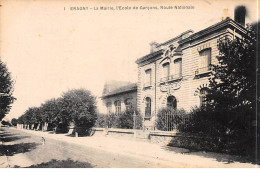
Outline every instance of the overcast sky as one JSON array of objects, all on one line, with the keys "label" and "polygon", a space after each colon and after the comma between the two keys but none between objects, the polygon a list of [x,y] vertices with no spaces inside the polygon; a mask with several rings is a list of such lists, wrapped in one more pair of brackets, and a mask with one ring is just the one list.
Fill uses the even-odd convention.
[{"label": "overcast sky", "polygon": [[[113,3],[103,2],[98,3],[85,1],[76,2],[58,1],[49,1],[45,2],[38,0],[34,1],[2,1],[1,14],[1,59],[7,64],[8,68],[16,82],[15,87],[14,95],[17,99],[14,103],[11,111],[6,118],[10,119],[14,117],[19,117],[29,106],[38,106],[48,99],[61,96],[62,93],[70,89],[78,88],[82,87],[88,89],[96,96],[101,96],[104,83],[108,80],[117,80],[137,82],[137,67],[135,60],[149,53],[150,50],[149,43],[153,41],[162,42],[168,40],[189,29],[196,31],[203,29],[220,21],[223,14],[223,9],[228,8],[230,16],[233,19],[233,12],[236,5],[246,5],[248,12],[246,22],[256,22],[256,0],[248,1],[209,1],[186,1],[182,0],[176,1],[151,2],[123,1],[117,1]],[[135,6],[186,5],[195,6],[194,10],[144,10],[102,11],[98,10],[76,11],[69,10],[70,7],[99,7],[103,5],[116,7],[117,5],[128,6]]]}]

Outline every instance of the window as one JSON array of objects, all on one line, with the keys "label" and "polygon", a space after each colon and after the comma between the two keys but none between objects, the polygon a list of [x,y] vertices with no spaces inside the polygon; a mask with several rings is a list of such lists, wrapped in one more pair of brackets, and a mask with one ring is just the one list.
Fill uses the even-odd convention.
[{"label": "window", "polygon": [[199,94],[200,100],[200,105],[201,107],[205,107],[207,104],[207,97],[206,97],[208,93],[208,89],[206,88],[202,88],[200,91],[200,96]]},{"label": "window", "polygon": [[174,62],[174,66],[173,70],[174,74],[172,75],[174,75],[174,79],[179,78],[182,76],[182,60],[180,57],[179,59],[175,59]]},{"label": "window", "polygon": [[125,102],[126,111],[131,109],[132,108],[132,104],[131,99],[126,99]]},{"label": "window", "polygon": [[198,74],[206,72],[210,70],[211,58],[211,49],[206,49],[202,50],[199,54],[200,55],[198,68],[198,72],[197,72]]},{"label": "window", "polygon": [[115,101],[115,114],[118,116],[121,112],[121,101],[117,100],[119,101]]},{"label": "window", "polygon": [[151,75],[151,69],[149,69],[145,71],[145,85],[144,86],[146,87],[151,86],[152,82]]},{"label": "window", "polygon": [[163,64],[163,77],[168,77],[170,74],[170,65],[167,61],[167,63]]},{"label": "window", "polygon": [[112,106],[111,102],[109,102],[106,104],[107,110],[107,114],[110,115],[112,110]]},{"label": "window", "polygon": [[173,96],[169,96],[167,99],[167,107],[175,109],[177,108],[177,101],[175,97]]},{"label": "window", "polygon": [[151,115],[151,98],[147,97],[146,96],[146,100],[145,103],[146,101],[145,106],[145,117],[150,117]]}]

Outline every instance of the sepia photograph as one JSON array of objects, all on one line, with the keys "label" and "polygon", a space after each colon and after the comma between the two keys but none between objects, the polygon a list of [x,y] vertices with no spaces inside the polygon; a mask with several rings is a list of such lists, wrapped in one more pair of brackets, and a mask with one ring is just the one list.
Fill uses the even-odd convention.
[{"label": "sepia photograph", "polygon": [[113,0],[109,1],[101,0],[0,0],[0,171],[7,168],[221,168],[259,168],[260,160],[259,126],[260,114],[258,110],[260,99],[258,95],[260,78],[259,73],[259,0]]}]

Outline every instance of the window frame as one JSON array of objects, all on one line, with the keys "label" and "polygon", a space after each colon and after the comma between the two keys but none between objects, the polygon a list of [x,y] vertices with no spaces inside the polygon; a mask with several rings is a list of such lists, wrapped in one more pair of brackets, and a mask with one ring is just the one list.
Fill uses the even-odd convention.
[{"label": "window frame", "polygon": [[[168,62],[166,62],[162,64],[163,70],[163,78],[169,77],[170,75],[170,63]],[[167,74],[165,77],[165,67],[167,67]]]},{"label": "window frame", "polygon": [[118,116],[121,114],[121,101],[120,100],[116,100],[114,103],[115,107],[115,115]]},{"label": "window frame", "polygon": [[[197,69],[195,72],[195,75],[199,75],[211,72],[211,67],[212,69],[211,65],[212,59],[212,48],[206,48],[200,51],[199,52],[198,68]],[[209,53],[207,57],[207,59],[203,60],[206,54],[206,52],[210,52]],[[204,63],[202,62],[206,62],[205,60],[207,60],[207,63],[206,64],[208,65],[203,65]],[[205,55],[202,54],[205,53]]]},{"label": "window frame", "polygon": [[148,69],[146,69],[145,72],[145,78],[144,87],[147,87],[152,86],[152,69],[150,68]]},{"label": "window frame", "polygon": [[[167,103],[166,104],[168,108],[177,109],[177,100],[175,96],[170,95],[170,96],[167,97]],[[172,103],[169,103],[169,98],[173,98]],[[171,105],[170,106],[170,104],[171,104]]]},{"label": "window frame", "polygon": [[124,102],[125,106],[127,112],[128,111],[132,109],[132,104],[133,106],[132,101],[132,99],[131,98],[127,98],[127,100],[126,98]]},{"label": "window frame", "polygon": [[107,109],[107,113],[109,116],[112,112],[112,103],[111,102],[107,102],[106,105]]},{"label": "window frame", "polygon": [[145,100],[145,116],[146,118],[150,118],[151,116],[151,109],[152,103],[151,105],[152,101],[150,97],[146,97]]},{"label": "window frame", "polygon": [[207,98],[208,93],[209,89],[205,87],[203,88],[201,88],[199,94],[200,102],[200,106],[201,108],[205,108],[208,103]]},{"label": "window frame", "polygon": [[[183,77],[182,76],[182,58],[177,58],[174,60],[173,73],[174,71],[173,78],[176,79]],[[178,67],[179,72],[177,74],[176,71],[176,67],[178,63],[179,69]]]}]

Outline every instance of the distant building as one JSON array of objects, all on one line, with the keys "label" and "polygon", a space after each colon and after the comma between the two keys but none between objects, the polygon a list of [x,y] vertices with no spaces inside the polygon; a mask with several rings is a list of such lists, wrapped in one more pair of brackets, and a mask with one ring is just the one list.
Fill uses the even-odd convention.
[{"label": "distant building", "polygon": [[126,82],[114,81],[110,81],[105,84],[102,96],[103,104],[107,109],[107,114],[114,113],[117,115],[121,112],[123,112],[128,109],[136,109],[137,107],[137,84],[135,83]]},{"label": "distant building", "polygon": [[102,97],[107,106],[108,110],[114,112],[119,112],[118,106],[122,110],[123,106],[126,107],[126,99],[131,97],[133,106],[136,106],[144,118],[144,129],[154,129],[154,125],[157,113],[160,108],[169,107],[176,109],[184,109],[188,111],[195,106],[204,106],[209,83],[209,77],[212,71],[212,64],[218,64],[216,56],[220,55],[217,46],[219,39],[223,39],[240,37],[246,33],[246,29],[244,27],[244,20],[240,17],[238,22],[228,18],[216,24],[195,33],[191,30],[186,31],[175,37],[165,42],[161,43],[152,42],[150,45],[150,53],[136,60],[138,67],[138,73],[137,94],[136,91],[136,84],[133,84],[127,87],[115,89],[108,92],[104,89],[105,92]]}]

